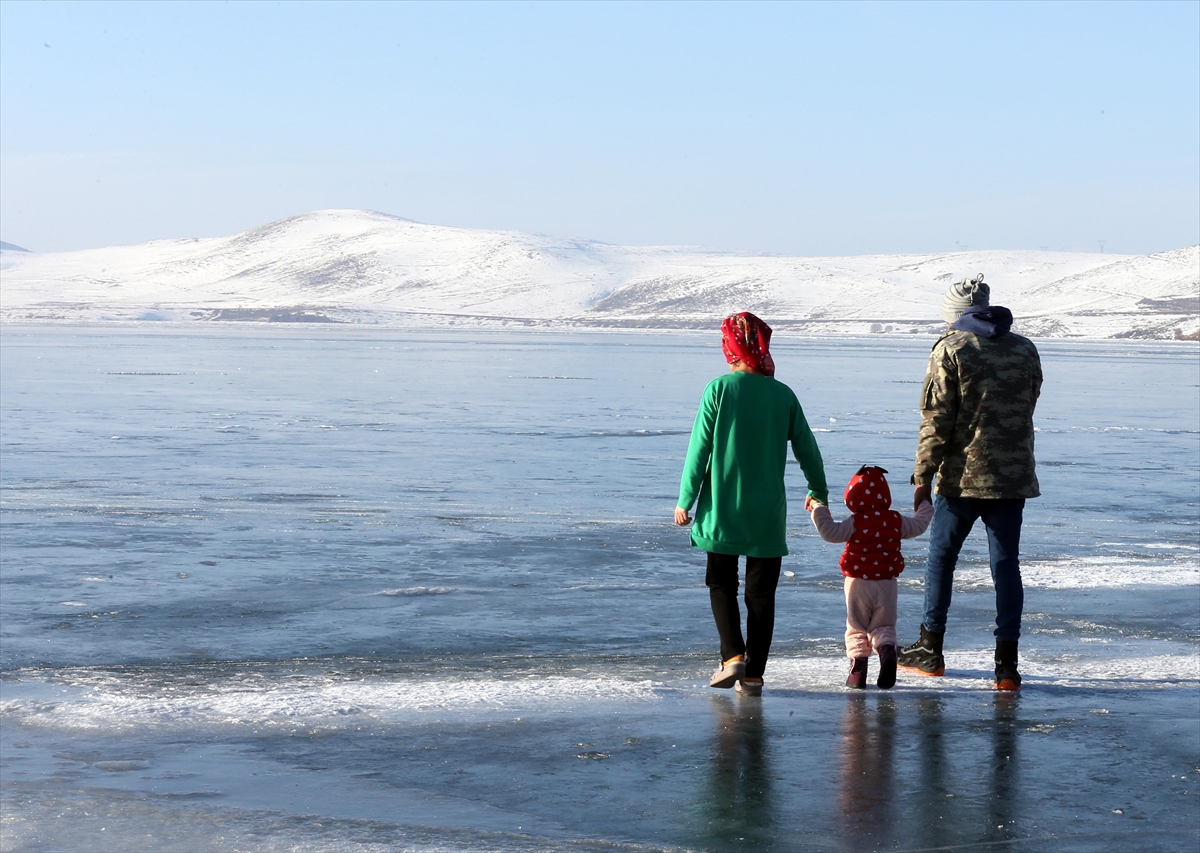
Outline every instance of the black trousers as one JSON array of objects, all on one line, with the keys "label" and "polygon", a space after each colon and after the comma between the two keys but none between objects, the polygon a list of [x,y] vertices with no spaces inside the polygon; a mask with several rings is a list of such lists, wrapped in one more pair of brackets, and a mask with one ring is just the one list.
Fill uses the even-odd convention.
[{"label": "black trousers", "polygon": [[722,661],[740,655],[746,655],[746,676],[762,678],[769,653],[773,632],[776,590],[780,573],[782,558],[746,557],[746,578],[744,596],[747,612],[747,641],[743,640],[738,602],[738,556],[707,552],[706,584],[709,589],[711,606],[720,638]]}]

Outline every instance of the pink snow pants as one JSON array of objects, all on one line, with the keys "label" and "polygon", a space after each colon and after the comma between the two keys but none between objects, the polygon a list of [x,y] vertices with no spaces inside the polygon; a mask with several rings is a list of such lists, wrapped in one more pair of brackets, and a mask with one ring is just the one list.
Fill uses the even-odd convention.
[{"label": "pink snow pants", "polygon": [[872,651],[889,644],[897,645],[895,626],[897,619],[897,579],[882,580],[846,577],[844,587],[847,609],[845,640],[848,658],[870,657]]}]

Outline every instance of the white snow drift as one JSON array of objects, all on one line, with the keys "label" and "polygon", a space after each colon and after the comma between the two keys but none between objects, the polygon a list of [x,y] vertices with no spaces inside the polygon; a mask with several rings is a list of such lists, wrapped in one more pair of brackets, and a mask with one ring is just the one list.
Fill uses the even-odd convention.
[{"label": "white snow drift", "polygon": [[1039,251],[974,251],[938,254],[815,258],[760,257],[686,247],[625,247],[521,233],[431,226],[369,211],[329,210],[293,217],[228,237],[153,241],[131,246],[42,254],[5,248],[2,253],[0,320],[219,320],[445,324],[687,328],[708,327],[728,312],[751,309],[779,328],[809,334],[937,331],[942,293],[950,281],[982,271],[993,286],[993,301],[1013,309],[1019,330],[1036,336],[1170,338],[1200,333],[1200,245],[1147,256]]}]

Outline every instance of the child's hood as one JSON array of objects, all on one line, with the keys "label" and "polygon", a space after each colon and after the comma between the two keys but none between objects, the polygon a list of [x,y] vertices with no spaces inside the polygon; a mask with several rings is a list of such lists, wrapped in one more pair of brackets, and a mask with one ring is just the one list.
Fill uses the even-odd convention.
[{"label": "child's hood", "polygon": [[849,481],[845,494],[845,502],[848,509],[854,513],[873,510],[880,511],[889,509],[892,501],[889,487],[885,477],[886,470],[876,466],[864,466]]}]

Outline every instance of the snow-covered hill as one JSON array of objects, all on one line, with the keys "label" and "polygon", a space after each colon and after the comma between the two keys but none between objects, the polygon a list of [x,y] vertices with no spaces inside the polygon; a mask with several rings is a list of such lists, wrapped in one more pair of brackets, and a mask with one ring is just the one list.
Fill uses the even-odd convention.
[{"label": "snow-covered hill", "polygon": [[1200,331],[1200,245],[1145,257],[1038,251],[975,251],[939,254],[816,258],[749,256],[685,247],[624,247],[528,234],[431,226],[369,211],[329,210],[289,218],[229,237],[155,241],[136,245],[46,255],[5,247],[0,253],[0,320],[230,320],[676,328],[707,327],[732,310],[754,310],[778,328],[808,333],[917,332],[938,330],[941,297],[948,283],[973,273],[985,272],[995,302],[1012,308],[1020,331],[1037,336],[1170,338]]}]

